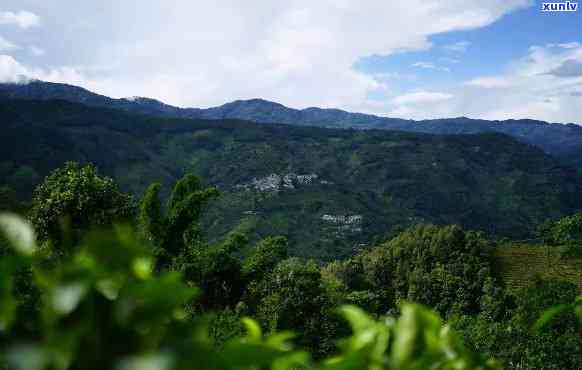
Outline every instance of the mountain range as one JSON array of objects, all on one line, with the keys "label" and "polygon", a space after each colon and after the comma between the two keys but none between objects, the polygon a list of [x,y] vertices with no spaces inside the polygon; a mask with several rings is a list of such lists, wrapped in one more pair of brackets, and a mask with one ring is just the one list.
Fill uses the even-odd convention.
[{"label": "mountain range", "polygon": [[[134,108],[126,109],[97,107],[109,98],[87,95],[91,106],[63,100],[32,99],[32,91],[27,99],[0,98],[0,184],[14,189],[23,200],[29,199],[33,189],[50,171],[70,161],[95,163],[103,174],[113,177],[122,189],[139,197],[151,182],[161,182],[166,195],[173,184],[186,173],[196,173],[208,184],[219,188],[221,197],[210,205],[204,218],[204,227],[212,241],[220,240],[231,230],[242,231],[255,240],[270,235],[285,235],[291,240],[291,254],[327,260],[348,256],[373,241],[374,237],[386,237],[411,224],[419,223],[456,224],[483,231],[492,236],[521,238],[531,236],[537,226],[546,219],[560,217],[582,209],[582,179],[576,170],[534,146],[520,142],[509,136],[491,132],[466,135],[441,135],[385,130],[350,130],[283,124],[270,124],[230,119],[171,118],[175,114],[136,114],[129,111],[143,103],[121,100],[112,101]],[[78,100],[84,91],[58,85],[44,85],[75,96]],[[162,105],[160,109],[168,111],[175,109]]]},{"label": "mountain range", "polygon": [[575,124],[560,124],[528,119],[496,121],[473,119],[465,117],[424,120],[419,121],[385,117],[359,113],[352,113],[337,109],[308,108],[300,110],[287,107],[281,104],[260,99],[239,100],[216,107],[204,109],[196,108],[181,108],[169,105],[153,99],[139,97],[115,99],[94,93],[77,86],[39,81],[32,81],[24,84],[0,84],[0,97],[21,99],[62,100],[84,104],[89,106],[119,109],[135,113],[177,118],[220,120],[227,119],[236,119],[264,123],[275,123],[292,125],[334,128],[394,130],[435,134],[470,134],[486,132],[496,132],[506,134],[522,142],[539,147],[549,154],[555,156],[565,163],[582,169],[582,127]]}]

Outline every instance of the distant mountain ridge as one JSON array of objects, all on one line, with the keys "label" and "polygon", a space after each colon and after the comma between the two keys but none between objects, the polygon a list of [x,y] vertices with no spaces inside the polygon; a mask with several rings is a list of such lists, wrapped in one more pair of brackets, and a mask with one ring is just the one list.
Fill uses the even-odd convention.
[{"label": "distant mountain ridge", "polygon": [[97,94],[77,86],[39,81],[33,81],[26,84],[0,84],[0,98],[51,100],[57,99],[80,103],[90,106],[120,109],[135,113],[180,118],[221,120],[222,119],[237,119],[262,123],[275,123],[304,126],[312,126],[332,128],[371,129],[393,130],[437,134],[472,134],[486,132],[497,132],[509,135],[520,141],[542,148],[546,152],[558,157],[564,162],[579,168],[582,167],[582,127],[574,124],[555,124],[529,119],[494,121],[472,119],[465,117],[424,120],[419,121],[348,112],[337,109],[308,108],[300,110],[287,107],[281,104],[261,99],[239,100],[215,107],[205,109],[175,107],[153,99],[137,97],[116,99]]},{"label": "distant mountain ridge", "polygon": [[456,224],[483,231],[493,236],[529,237],[538,225],[546,219],[562,217],[582,210],[582,175],[536,147],[522,143],[506,135],[495,133],[468,135],[437,135],[384,130],[350,130],[276,124],[264,124],[238,120],[177,119],[135,114],[118,109],[99,108],[61,100],[0,99],[0,185],[14,190],[21,200],[29,200],[33,189],[49,172],[69,161],[94,163],[105,175],[112,176],[122,189],[138,196],[153,182],[162,183],[162,195],[167,196],[172,185],[187,172],[197,174],[208,184],[219,187],[221,195],[207,211],[202,223],[211,240],[217,242],[232,230],[243,232],[254,240],[270,235],[286,235],[290,240],[292,254],[328,260],[350,255],[378,237],[392,235],[403,227],[417,223]]}]

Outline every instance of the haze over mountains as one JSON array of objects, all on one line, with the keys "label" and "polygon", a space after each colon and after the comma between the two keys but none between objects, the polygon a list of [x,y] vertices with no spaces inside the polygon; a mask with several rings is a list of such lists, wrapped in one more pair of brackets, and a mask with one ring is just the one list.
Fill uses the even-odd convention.
[{"label": "haze over mountains", "polygon": [[8,98],[49,100],[57,99],[81,103],[89,106],[121,109],[135,113],[168,117],[217,120],[224,119],[237,119],[263,123],[276,123],[293,125],[337,128],[399,130],[404,131],[437,134],[471,134],[485,132],[497,132],[509,135],[522,142],[538,146],[548,153],[560,158],[562,162],[580,168],[582,164],[582,127],[575,124],[555,124],[529,119],[494,121],[474,119],[463,117],[426,120],[417,121],[348,112],[337,109],[310,108],[299,110],[290,108],[280,104],[260,99],[239,100],[208,109],[175,107],[153,99],[139,97],[116,99],[96,94],[77,86],[39,81],[33,81],[26,84],[0,84],[0,97]]}]

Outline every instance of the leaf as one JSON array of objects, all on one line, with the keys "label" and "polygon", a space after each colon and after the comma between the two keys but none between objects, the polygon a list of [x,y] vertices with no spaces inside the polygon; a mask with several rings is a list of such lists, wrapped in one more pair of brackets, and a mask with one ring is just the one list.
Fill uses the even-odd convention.
[{"label": "leaf", "polygon": [[12,291],[12,283],[13,279],[10,275],[4,276],[0,270],[0,332],[7,331],[14,320],[17,307],[17,304],[13,296]]},{"label": "leaf", "polygon": [[254,366],[259,367],[268,365],[277,359],[283,358],[291,353],[289,352],[279,350],[260,343],[246,343],[243,341],[235,340],[226,344],[222,352],[222,358],[225,366],[224,367],[228,369],[233,368],[246,368]]},{"label": "leaf", "polygon": [[241,320],[247,331],[247,336],[251,339],[256,340],[260,340],[262,336],[262,331],[258,323],[252,319],[247,317],[245,317]]},{"label": "leaf", "polygon": [[20,217],[12,214],[2,213],[0,216],[0,229],[16,252],[22,255],[31,256],[36,251],[35,235],[31,225],[26,221]]},{"label": "leaf", "polygon": [[73,312],[87,292],[88,288],[86,284],[81,282],[75,282],[56,287],[52,295],[52,306],[56,312],[62,315],[66,315]]},{"label": "leaf", "polygon": [[350,305],[345,305],[339,308],[340,313],[350,324],[354,333],[357,333],[365,330],[373,326],[374,326],[374,321],[362,310],[356,306]]},{"label": "leaf", "polygon": [[150,277],[153,270],[153,262],[151,258],[147,257],[141,257],[135,259],[132,264],[132,268],[135,276],[143,280],[144,280]]},{"label": "leaf", "polygon": [[308,365],[310,361],[310,355],[306,352],[295,352],[282,358],[276,359],[272,364],[272,370],[292,370],[304,368]]},{"label": "leaf", "polygon": [[287,346],[289,343],[289,341],[297,336],[295,333],[287,331],[282,331],[284,332],[277,332],[268,336],[266,340],[266,343],[272,346],[280,348]]},{"label": "leaf", "polygon": [[[439,335],[441,326],[439,317],[435,314],[427,309],[419,305],[406,303],[402,305],[401,310],[402,314],[397,323],[395,334],[395,340],[392,349],[392,356],[398,368],[405,367],[419,355],[428,350],[435,349],[430,347],[434,344],[432,339]],[[431,342],[426,340],[431,338]]]},{"label": "leaf", "polygon": [[7,352],[6,358],[10,368],[16,370],[41,370],[46,367],[48,360],[46,353],[41,347],[34,345],[26,344],[23,344],[10,348]]},{"label": "leaf", "polygon": [[579,306],[575,307],[575,313],[579,321],[582,323],[582,306]]},{"label": "leaf", "polygon": [[550,308],[544,312],[540,318],[535,323],[532,328],[534,331],[538,331],[542,329],[545,325],[555,317],[561,313],[571,308],[571,305],[561,304]]},{"label": "leaf", "polygon": [[107,278],[109,279],[103,279],[99,280],[96,284],[96,289],[108,299],[113,300],[117,299],[120,290],[123,284],[123,279]]},{"label": "leaf", "polygon": [[10,327],[14,320],[18,305],[13,293],[14,273],[25,266],[30,262],[29,257],[15,256],[3,256],[0,260],[0,332],[7,331]]},{"label": "leaf", "polygon": [[150,354],[143,354],[136,356],[129,357],[120,361],[116,368],[116,369],[121,370],[168,370],[172,369],[174,362],[173,356],[167,353],[152,353]]}]

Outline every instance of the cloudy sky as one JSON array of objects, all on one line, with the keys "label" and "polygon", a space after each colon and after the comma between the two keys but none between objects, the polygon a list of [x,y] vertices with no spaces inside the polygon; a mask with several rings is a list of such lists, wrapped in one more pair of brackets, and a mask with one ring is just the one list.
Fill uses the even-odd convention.
[{"label": "cloudy sky", "polygon": [[285,1],[241,0],[122,0],[79,1],[3,0],[0,6],[0,82],[14,82],[32,78],[78,85],[111,97],[148,96],[177,106],[204,107],[219,105],[235,99],[263,98],[298,108],[319,106],[408,118],[429,118],[459,116],[494,119],[517,118],[534,118],[557,122],[582,123],[582,11],[563,13],[541,12],[541,2],[526,0],[291,0]]}]

